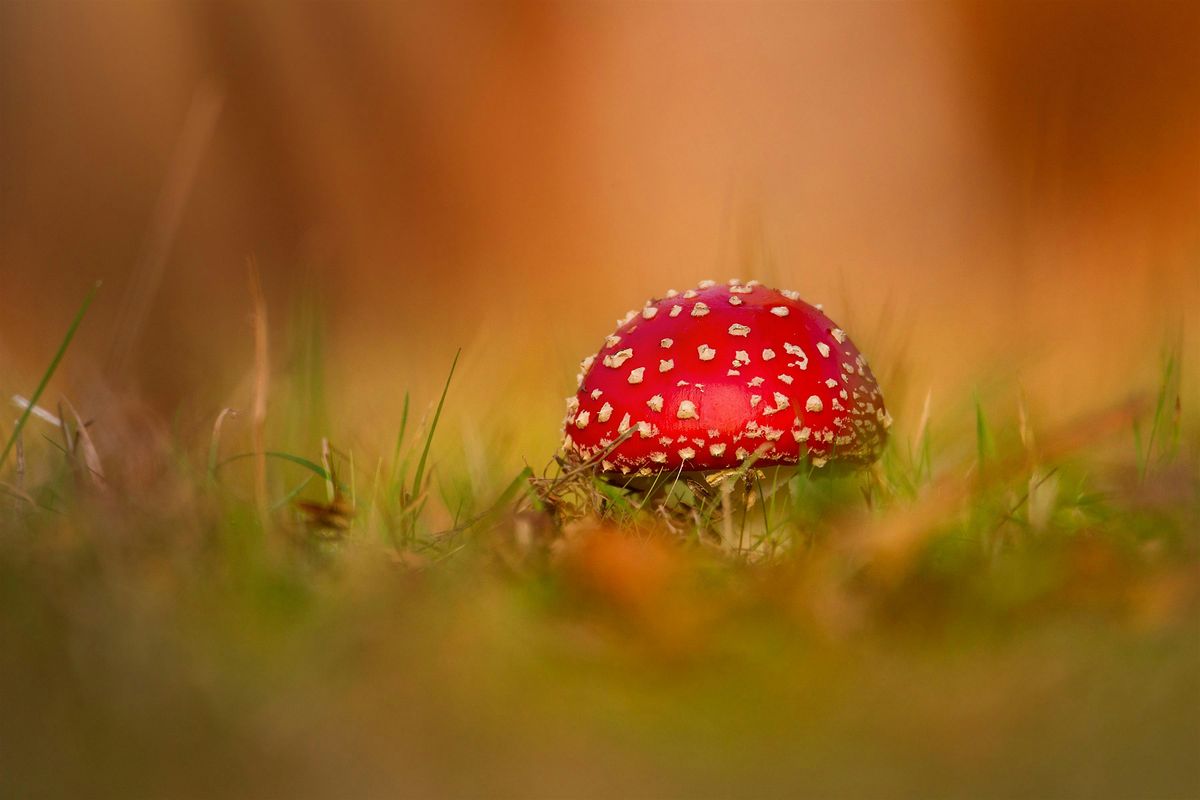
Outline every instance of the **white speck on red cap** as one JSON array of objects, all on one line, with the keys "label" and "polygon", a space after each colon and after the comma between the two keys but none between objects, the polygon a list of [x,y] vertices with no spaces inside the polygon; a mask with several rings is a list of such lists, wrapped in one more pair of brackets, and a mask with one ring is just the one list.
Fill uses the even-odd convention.
[{"label": "white speck on red cap", "polygon": [[670,370],[674,367],[674,359],[665,359],[659,361],[659,372],[664,373]]},{"label": "white speck on red cap", "polygon": [[691,316],[696,317],[701,317],[706,315],[710,312],[708,306],[702,302],[697,302],[693,307],[691,311]]},{"label": "white speck on red cap", "polygon": [[771,313],[779,317],[786,317],[789,313],[789,309],[785,306],[775,306],[770,309]]},{"label": "white speck on red cap", "polygon": [[751,330],[748,326],[735,323],[728,328],[728,333],[733,336],[748,337]]},{"label": "white speck on red cap", "polygon": [[717,351],[706,344],[702,344],[697,348],[699,359],[703,361],[709,361],[714,359]]},{"label": "white speck on red cap", "polygon": [[663,407],[664,399],[661,394],[656,394],[649,399],[646,404],[651,409],[656,412],[661,412]]},{"label": "white speck on red cap", "polygon": [[686,399],[681,401],[676,413],[677,419],[686,419],[695,418],[698,416],[694,402]]},{"label": "white speck on red cap", "polygon": [[633,356],[633,348],[626,348],[616,353],[604,356],[603,365],[610,368],[619,368],[626,361]]},{"label": "white speck on red cap", "polygon": [[801,347],[786,342],[784,346],[786,352],[797,357],[799,360],[791,363],[803,370],[807,370],[808,356]]},{"label": "white speck on red cap", "polygon": [[822,399],[815,395],[810,395],[806,402],[806,410],[810,412],[817,413],[823,411],[823,404]]},{"label": "white speck on red cap", "polygon": [[628,377],[628,382],[631,384],[640,384],[643,380],[645,368],[643,367],[639,367],[632,370],[631,371]]},{"label": "white speck on red cap", "polygon": [[764,348],[762,351],[762,358],[764,361],[768,361],[776,357],[776,354],[774,350],[770,348]]},{"label": "white speck on red cap", "polygon": [[601,423],[607,422],[610,418],[613,411],[611,403],[605,402],[598,412],[597,415],[597,421]]}]

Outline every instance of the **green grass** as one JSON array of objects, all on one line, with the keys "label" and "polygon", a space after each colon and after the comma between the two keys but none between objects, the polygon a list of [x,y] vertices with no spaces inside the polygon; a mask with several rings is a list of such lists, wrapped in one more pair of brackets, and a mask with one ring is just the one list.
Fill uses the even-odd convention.
[{"label": "green grass", "polygon": [[48,365],[35,389],[28,399],[28,403],[19,417],[0,454],[0,468],[2,468],[19,440],[22,432],[31,414],[56,371],[80,326],[100,287],[98,282],[89,292],[74,317],[63,339]]},{"label": "green grass", "polygon": [[[310,308],[292,337],[303,357],[288,359],[270,410],[267,519],[257,509],[243,431],[212,432],[215,415],[157,450],[153,483],[131,482],[121,468],[134,449],[99,452],[111,472],[107,485],[81,478],[79,449],[31,433],[58,434],[24,413],[26,473],[0,473],[0,796],[165,796],[1180,797],[1200,796],[1200,469],[1195,408],[1184,403],[1178,348],[1169,349],[1147,404],[1127,403],[1046,430],[964,391],[961,418],[899,420],[878,468],[857,475],[746,467],[714,485],[671,475],[651,492],[633,492],[559,465],[492,470],[481,485],[455,455],[467,434],[443,424],[465,372],[456,355],[438,392],[405,394],[401,418],[369,426],[399,431],[384,444],[343,432],[346,449],[312,440],[321,427],[352,431],[320,383],[325,367]],[[40,381],[42,395],[87,305]],[[428,403],[427,421],[411,431],[409,409]],[[488,424],[514,424],[515,412]]]}]

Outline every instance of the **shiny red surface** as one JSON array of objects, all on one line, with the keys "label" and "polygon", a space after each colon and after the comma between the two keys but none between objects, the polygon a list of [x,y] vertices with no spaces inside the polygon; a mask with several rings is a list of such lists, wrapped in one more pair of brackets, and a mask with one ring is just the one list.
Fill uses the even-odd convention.
[{"label": "shiny red surface", "polygon": [[[889,421],[876,380],[856,347],[820,309],[765,286],[717,284],[651,302],[621,325],[582,372],[581,384],[566,417],[567,451],[579,459],[601,458],[604,472],[720,469],[738,466],[748,454],[760,451],[757,465],[796,464],[808,457],[816,467],[833,460],[869,462],[879,455]],[[635,430],[616,446],[626,413]],[[695,405],[695,418],[680,418],[680,407],[687,402]],[[656,395],[662,398],[661,411],[647,404]],[[699,357],[702,348],[716,351],[709,361]],[[707,306],[708,312],[695,317],[697,304]],[[750,357],[746,364],[738,358],[739,350]],[[630,383],[640,368],[643,380]],[[742,336],[734,325],[750,329]],[[773,358],[764,358],[764,350],[774,351]],[[663,360],[674,362],[663,372]]]}]

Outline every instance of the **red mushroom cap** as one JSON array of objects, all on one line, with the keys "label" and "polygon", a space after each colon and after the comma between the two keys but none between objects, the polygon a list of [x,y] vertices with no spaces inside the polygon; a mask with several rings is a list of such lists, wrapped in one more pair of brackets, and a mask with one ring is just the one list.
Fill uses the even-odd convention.
[{"label": "red mushroom cap", "polygon": [[879,457],[890,421],[878,386],[865,358],[847,336],[818,308],[803,302],[795,292],[773,290],[754,282],[719,285],[707,280],[693,290],[651,301],[622,320],[598,353],[582,362],[578,394],[568,399],[564,448],[569,455],[582,461],[600,458],[603,472],[646,475],[668,470],[709,470],[733,468],[757,453],[756,466],[795,465],[807,459],[818,468],[832,460],[867,464]]}]

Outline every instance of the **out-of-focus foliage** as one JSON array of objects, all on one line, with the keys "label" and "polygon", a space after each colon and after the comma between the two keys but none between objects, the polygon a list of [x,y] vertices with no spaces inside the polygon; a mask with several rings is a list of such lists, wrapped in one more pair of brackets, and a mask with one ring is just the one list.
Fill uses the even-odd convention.
[{"label": "out-of-focus foliage", "polygon": [[[1179,413],[1178,361],[1168,353],[1157,391],[1048,431],[1031,422],[1023,404],[1005,416],[962,404],[978,446],[942,437],[953,421],[924,420],[919,431],[898,426],[880,467],[859,475],[753,470],[714,486],[678,481],[648,495],[601,484],[584,471],[471,475],[471,467],[424,456],[447,449],[434,413],[390,443],[269,450],[259,502],[255,462],[228,448],[247,421],[227,414],[212,431],[166,439],[162,472],[149,487],[98,479],[98,470],[122,457],[82,443],[103,422],[33,413],[5,473],[0,522],[0,743],[0,782],[13,795],[332,796],[355,794],[590,796],[929,795],[1186,796],[1200,787],[1193,749],[1200,731],[1200,486],[1194,417]],[[303,394],[275,396],[268,449],[311,414]],[[446,406],[447,393],[413,401]]]}]

